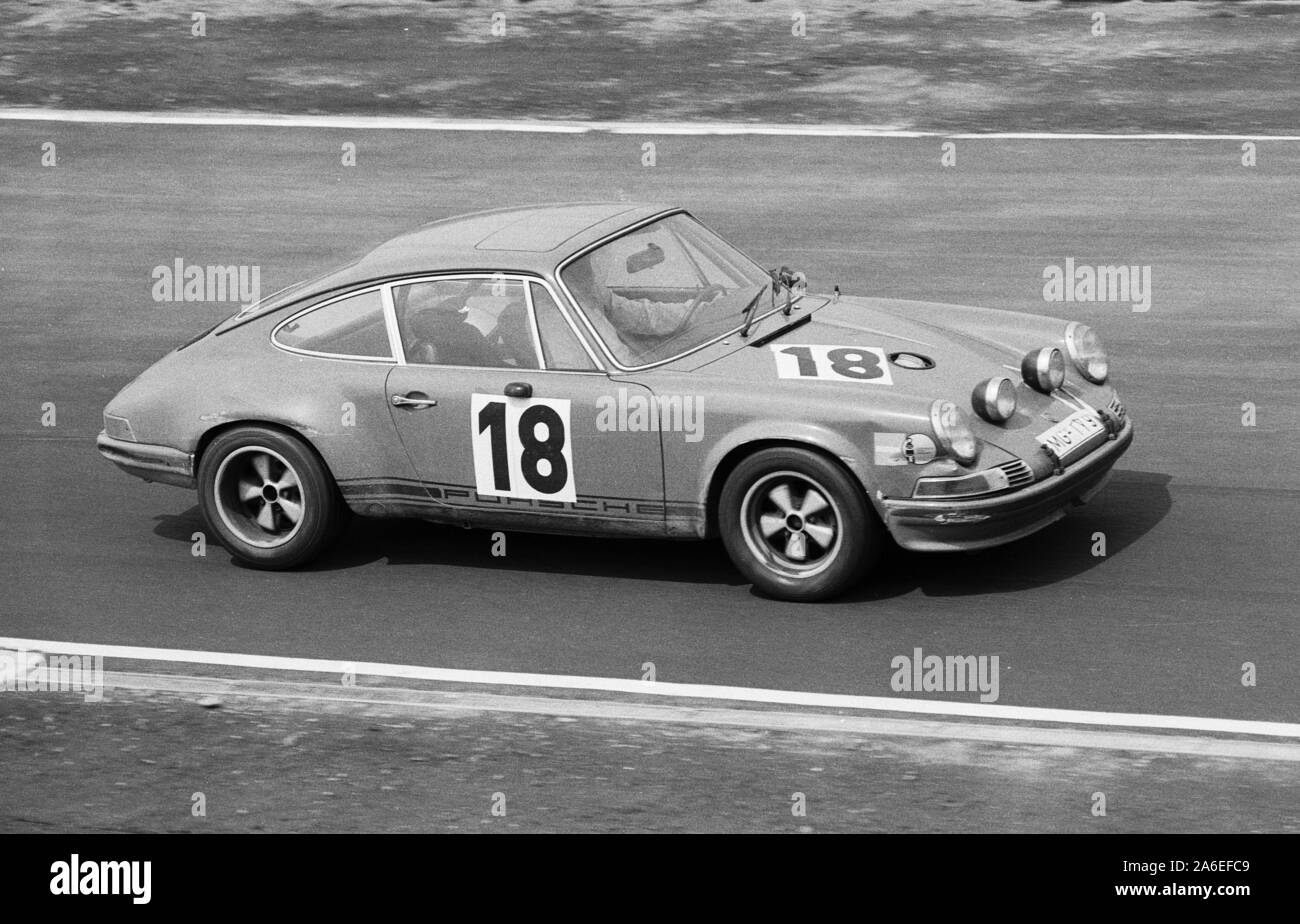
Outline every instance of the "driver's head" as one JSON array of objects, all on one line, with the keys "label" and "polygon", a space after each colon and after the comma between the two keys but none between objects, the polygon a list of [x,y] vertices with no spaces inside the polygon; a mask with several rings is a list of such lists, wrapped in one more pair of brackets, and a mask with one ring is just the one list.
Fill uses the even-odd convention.
[{"label": "driver's head", "polygon": [[461,299],[454,298],[431,299],[425,304],[411,304],[408,308],[408,325],[411,332],[422,339],[434,339],[439,336],[439,331],[454,325],[458,326],[468,322],[461,312]]},{"label": "driver's head", "polygon": [[407,310],[412,313],[432,308],[439,302],[443,300],[444,296],[437,284],[415,284],[407,288]]}]

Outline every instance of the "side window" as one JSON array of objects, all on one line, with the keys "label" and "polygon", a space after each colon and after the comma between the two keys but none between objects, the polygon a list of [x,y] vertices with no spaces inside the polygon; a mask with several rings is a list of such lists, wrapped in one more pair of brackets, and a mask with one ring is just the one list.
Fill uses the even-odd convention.
[{"label": "side window", "polygon": [[381,296],[378,290],[370,290],[331,303],[308,312],[281,326],[274,334],[274,341],[285,347],[341,356],[392,359],[390,344],[384,317]]},{"label": "side window", "polygon": [[531,283],[531,295],[543,354],[547,369],[579,371],[595,370],[595,366],[546,288],[536,283]]},{"label": "side window", "polygon": [[537,350],[528,315],[524,286],[521,281],[496,278],[437,280],[394,286],[392,291],[400,334],[408,363],[508,368],[535,369],[539,367]]}]

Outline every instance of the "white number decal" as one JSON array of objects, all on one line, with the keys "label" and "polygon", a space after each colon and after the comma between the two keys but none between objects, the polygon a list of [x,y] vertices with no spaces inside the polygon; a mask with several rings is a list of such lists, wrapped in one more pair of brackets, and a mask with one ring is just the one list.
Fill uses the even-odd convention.
[{"label": "white number decal", "polygon": [[573,461],[570,445],[570,401],[566,399],[514,398],[474,393],[471,399],[471,422],[476,488],[479,494],[570,502],[576,501]]},{"label": "white number decal", "polygon": [[884,349],[873,347],[844,347],[829,345],[798,345],[776,344],[770,347],[775,357],[779,377],[795,379],[805,378],[834,379],[892,386],[892,378]]}]

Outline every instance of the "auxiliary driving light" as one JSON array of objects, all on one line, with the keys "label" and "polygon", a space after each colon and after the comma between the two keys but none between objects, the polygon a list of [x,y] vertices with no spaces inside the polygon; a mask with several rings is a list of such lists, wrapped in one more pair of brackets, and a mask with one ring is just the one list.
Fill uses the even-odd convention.
[{"label": "auxiliary driving light", "polygon": [[994,423],[1004,422],[1012,417],[1015,412],[1017,404],[1016,388],[1012,379],[1003,376],[988,379],[978,384],[972,394],[972,404],[977,414],[987,421]]},{"label": "auxiliary driving light", "polygon": [[1027,353],[1020,364],[1023,380],[1036,390],[1048,395],[1063,384],[1065,376],[1065,361],[1060,349],[1053,347],[1044,347]]},{"label": "auxiliary driving light", "polygon": [[1074,364],[1085,378],[1096,384],[1104,384],[1108,375],[1108,357],[1097,334],[1089,326],[1076,322],[1071,322],[1067,327],[1065,335],[1066,348]]}]

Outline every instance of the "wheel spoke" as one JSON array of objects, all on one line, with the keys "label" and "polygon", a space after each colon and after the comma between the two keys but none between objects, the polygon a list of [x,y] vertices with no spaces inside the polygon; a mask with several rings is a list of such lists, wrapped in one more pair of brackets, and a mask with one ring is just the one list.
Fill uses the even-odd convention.
[{"label": "wheel spoke", "polygon": [[805,522],[804,531],[811,540],[817,545],[823,549],[829,549],[834,541],[835,531],[832,527],[828,526],[810,523]]},{"label": "wheel spoke", "polygon": [[805,494],[798,512],[802,517],[806,518],[812,516],[829,507],[829,503],[823,495],[815,489],[810,487]]},{"label": "wheel spoke", "polygon": [[274,484],[278,492],[283,493],[287,490],[294,490],[299,488],[299,483],[293,469],[286,466],[278,479]]},{"label": "wheel spoke", "polygon": [[803,561],[806,557],[806,541],[803,532],[792,532],[787,540],[785,551],[786,558],[796,561]]},{"label": "wheel spoke", "polygon": [[270,460],[268,456],[262,453],[253,456],[252,461],[252,465],[257,474],[261,479],[264,485],[272,483],[270,472]]},{"label": "wheel spoke", "polygon": [[271,443],[239,446],[228,452],[219,463],[213,482],[211,496],[221,520],[242,544],[260,549],[273,550],[290,545],[301,530],[308,515],[307,502],[317,503],[320,499],[304,488],[304,479],[291,463]]},{"label": "wheel spoke", "polygon": [[301,503],[294,501],[288,500],[282,496],[278,501],[282,513],[291,525],[297,523],[301,518],[303,510]]},{"label": "wheel spoke", "polygon": [[761,515],[759,522],[760,529],[764,537],[770,537],[785,527],[785,518],[779,514],[771,513]]},{"label": "wheel spoke", "polygon": [[778,485],[769,492],[768,498],[781,512],[783,516],[787,516],[794,512],[794,508],[792,500],[789,486],[783,483]]}]

